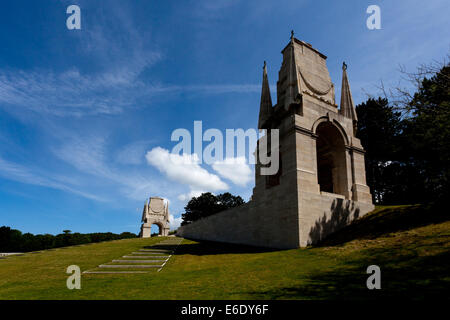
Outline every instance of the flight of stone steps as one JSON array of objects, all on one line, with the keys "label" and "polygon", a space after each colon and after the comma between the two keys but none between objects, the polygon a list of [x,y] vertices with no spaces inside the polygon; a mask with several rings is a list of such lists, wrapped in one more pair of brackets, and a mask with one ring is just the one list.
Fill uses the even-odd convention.
[{"label": "flight of stone steps", "polygon": [[104,264],[99,265],[97,268],[84,271],[83,274],[128,274],[156,272],[161,271],[169,259],[171,258],[177,247],[183,240],[182,238],[177,238],[168,238],[151,246],[147,246]]}]

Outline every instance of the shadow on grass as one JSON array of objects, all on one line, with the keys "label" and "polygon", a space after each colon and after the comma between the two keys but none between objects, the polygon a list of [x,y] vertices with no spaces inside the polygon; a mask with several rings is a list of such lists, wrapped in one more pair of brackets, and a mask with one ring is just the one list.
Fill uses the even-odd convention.
[{"label": "shadow on grass", "polygon": [[[262,296],[266,299],[302,299],[325,300],[360,300],[383,299],[450,299],[450,281],[448,267],[450,260],[450,252],[444,252],[432,256],[418,257],[413,255],[397,257],[393,259],[386,250],[381,255],[366,249],[365,254],[372,255],[372,259],[363,259],[349,262],[332,271],[318,272],[309,276],[303,285],[279,288],[271,290],[258,292],[245,292],[256,299]],[[371,263],[381,267],[381,290],[368,290],[366,284],[367,279],[370,275],[366,273],[366,269]]]},{"label": "shadow on grass", "polygon": [[[357,239],[373,239],[389,233],[404,231],[431,224],[438,223],[450,220],[448,213],[443,204],[432,204],[428,205],[415,205],[395,207],[380,209],[357,220],[348,226],[341,229],[331,234],[326,238],[315,246],[330,246],[342,244]],[[333,224],[333,221],[326,221],[315,227],[319,229],[327,228],[329,224]],[[336,219],[341,221],[345,214],[336,215]],[[314,229],[310,232],[314,233]]]},{"label": "shadow on grass", "polygon": [[202,241],[196,240],[196,243],[188,243],[177,245],[156,245],[144,247],[145,248],[158,249],[173,250],[177,250],[173,253],[176,255],[183,255],[185,254],[202,256],[205,255],[230,254],[242,254],[261,253],[265,252],[280,251],[276,249],[265,248],[252,246],[233,244],[223,243],[211,241]]},{"label": "shadow on grass", "polygon": [[333,233],[343,228],[347,225],[350,218],[352,215],[352,219],[358,219],[360,212],[359,208],[355,207],[354,202],[344,201],[344,199],[336,199],[332,202],[330,210],[331,212],[331,216],[328,220],[325,213],[315,224],[311,229],[309,233],[311,243],[315,244],[319,242],[328,235]]}]

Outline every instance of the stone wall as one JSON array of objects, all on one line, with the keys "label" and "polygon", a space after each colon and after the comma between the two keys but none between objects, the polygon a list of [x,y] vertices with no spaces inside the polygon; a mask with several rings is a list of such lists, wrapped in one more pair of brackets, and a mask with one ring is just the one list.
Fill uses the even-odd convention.
[{"label": "stone wall", "polygon": [[177,231],[177,235],[185,238],[197,240],[206,240],[266,247],[281,248],[291,248],[298,247],[299,237],[297,225],[298,225],[298,216],[291,213],[288,210],[284,212],[275,212],[270,204],[265,208],[262,206],[256,206],[255,201],[251,201],[238,207],[227,210],[202,219],[185,226],[180,227]]},{"label": "stone wall", "polygon": [[302,247],[317,243],[327,235],[340,229],[352,221],[373,209],[373,205],[346,200],[333,194],[320,194],[302,193],[302,215],[297,215],[298,219],[272,210],[270,206],[258,206],[252,201],[238,207],[215,214],[179,228],[176,235],[186,238],[196,240],[204,240],[284,249]]}]

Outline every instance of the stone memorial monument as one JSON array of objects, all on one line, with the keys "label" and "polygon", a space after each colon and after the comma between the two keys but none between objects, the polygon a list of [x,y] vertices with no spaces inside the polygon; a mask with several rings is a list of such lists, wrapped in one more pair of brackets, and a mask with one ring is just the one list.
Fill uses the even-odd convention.
[{"label": "stone memorial monument", "polygon": [[347,225],[353,220],[373,210],[372,197],[366,182],[364,154],[360,141],[355,135],[358,120],[354,106],[347,73],[347,65],[343,63],[341,96],[339,109],[335,99],[335,89],[330,77],[326,62],[327,57],[309,44],[294,38],[293,33],[289,42],[282,51],[283,59],[278,75],[276,105],[272,104],[266,65],[264,62],[262,88],[258,126],[259,130],[266,130],[266,135],[258,141],[257,153],[262,139],[270,135],[271,130],[279,129],[279,169],[275,175],[261,175],[261,164],[255,164],[255,185],[251,200],[243,205],[212,215],[179,228],[176,234],[183,237],[201,240],[210,240],[278,248],[291,248],[302,247],[316,243],[331,233]]},{"label": "stone memorial monument", "polygon": [[159,197],[150,197],[149,201],[145,203],[142,216],[142,221],[141,230],[139,236],[143,238],[151,237],[151,226],[155,223],[159,228],[159,236],[168,236],[170,228],[169,225],[169,218],[168,203],[165,203],[164,199]]}]

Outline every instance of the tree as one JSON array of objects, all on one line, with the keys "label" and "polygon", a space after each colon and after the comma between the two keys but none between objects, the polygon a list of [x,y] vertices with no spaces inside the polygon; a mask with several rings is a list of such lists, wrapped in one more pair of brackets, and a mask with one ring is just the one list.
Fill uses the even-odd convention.
[{"label": "tree", "polygon": [[22,232],[19,231],[6,226],[2,226],[1,228],[0,226],[0,251],[5,252],[10,252],[19,251],[21,244],[22,236]]},{"label": "tree", "polygon": [[27,252],[73,245],[96,242],[129,238],[136,238],[136,234],[128,232],[124,232],[120,234],[106,233],[98,233],[88,234],[74,233],[72,234],[70,230],[63,230],[64,234],[59,234],[55,236],[50,234],[36,235],[29,233],[22,234],[19,230],[12,229],[3,225],[0,229],[0,252]]},{"label": "tree", "polygon": [[244,203],[244,200],[239,196],[234,196],[227,192],[216,196],[209,192],[201,194],[199,197],[193,197],[188,203],[185,207],[185,213],[181,215],[183,220],[181,225],[185,225],[205,217],[212,215],[230,208],[238,206]]},{"label": "tree", "polygon": [[366,161],[367,183],[371,188],[375,203],[381,203],[386,192],[388,183],[386,173],[389,167],[395,159],[399,151],[398,143],[401,132],[401,113],[395,111],[386,98],[380,98],[376,99],[370,98],[367,101],[356,106],[356,110],[358,117],[357,137],[361,140],[361,143],[366,152]]},{"label": "tree", "polygon": [[239,196],[233,196],[231,193],[227,192],[226,193],[220,194],[216,196],[217,200],[217,203],[221,211],[234,207],[238,206],[244,203],[244,200]]},{"label": "tree", "polygon": [[409,112],[409,116],[405,120],[405,127],[404,131],[405,141],[411,146],[408,154],[413,162],[415,167],[422,177],[423,184],[425,187],[425,200],[432,200],[445,197],[448,193],[450,189],[450,64],[444,66],[430,78],[424,77],[418,83],[417,91],[409,102],[405,107]]},{"label": "tree", "polygon": [[369,99],[356,107],[359,119],[357,135],[366,151],[366,162],[367,182],[370,187],[376,203],[388,204],[409,203],[422,203],[444,199],[450,190],[450,65],[435,65],[421,65],[416,73],[409,73],[403,72],[415,86],[415,91],[411,92],[400,88],[395,89],[396,94],[391,93],[392,103],[385,98]]}]

